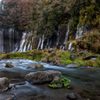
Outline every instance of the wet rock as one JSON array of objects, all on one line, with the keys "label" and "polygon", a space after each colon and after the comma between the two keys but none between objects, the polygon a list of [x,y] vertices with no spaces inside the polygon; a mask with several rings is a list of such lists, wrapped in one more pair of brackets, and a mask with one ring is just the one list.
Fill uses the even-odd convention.
[{"label": "wet rock", "polygon": [[92,55],[85,57],[84,60],[90,60],[92,58],[97,58],[99,56],[95,55]]},{"label": "wet rock", "polygon": [[69,64],[64,67],[68,68],[77,68],[79,67],[75,64]]},{"label": "wet rock", "polygon": [[34,69],[39,68],[43,68],[43,65],[38,63],[39,64],[31,64],[26,68],[29,69]]},{"label": "wet rock", "polygon": [[72,54],[70,57],[71,60],[75,60],[77,56],[77,54]]},{"label": "wet rock", "polygon": [[61,72],[52,70],[46,70],[48,71],[44,71],[32,72],[26,75],[25,78],[27,80],[30,82],[35,83],[40,83],[52,81],[55,76],[60,76],[61,74]]},{"label": "wet rock", "polygon": [[58,84],[60,82],[60,78],[58,76],[54,76],[53,80],[52,80],[51,84]]},{"label": "wet rock", "polygon": [[71,50],[71,52],[75,52],[75,48],[71,48],[70,52]]},{"label": "wet rock", "polygon": [[53,48],[49,48],[51,49],[48,49],[48,51],[50,54],[53,50]]},{"label": "wet rock", "polygon": [[86,50],[79,53],[80,54],[84,54],[88,53],[88,50]]},{"label": "wet rock", "polygon": [[74,93],[70,93],[67,97],[71,100],[76,100],[77,99],[77,95]]},{"label": "wet rock", "polygon": [[6,91],[9,87],[9,79],[7,77],[4,77],[0,78],[0,90],[2,91]]},{"label": "wet rock", "polygon": [[15,66],[10,63],[6,63],[6,66],[4,67],[11,68]]}]

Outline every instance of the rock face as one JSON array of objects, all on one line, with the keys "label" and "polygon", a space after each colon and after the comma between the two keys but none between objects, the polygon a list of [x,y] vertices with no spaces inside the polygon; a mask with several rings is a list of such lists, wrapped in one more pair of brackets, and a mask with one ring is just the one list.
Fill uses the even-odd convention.
[{"label": "rock face", "polygon": [[55,76],[60,76],[61,74],[61,72],[52,70],[46,70],[48,71],[44,71],[32,72],[26,75],[25,78],[26,79],[30,82],[35,83],[40,83],[52,81]]},{"label": "rock face", "polygon": [[4,78],[0,78],[0,90],[3,91],[7,90],[9,87],[9,79],[6,77],[2,77]]},{"label": "rock face", "polygon": [[4,67],[11,68],[15,66],[10,63],[6,63],[6,66]]},{"label": "rock face", "polygon": [[0,56],[0,62],[2,58]]},{"label": "rock face", "polygon": [[92,58],[97,58],[99,56],[95,55],[92,55],[85,57],[84,60],[90,60]]},{"label": "rock face", "polygon": [[43,65],[42,65],[38,63],[39,64],[31,64],[26,68],[29,69],[34,69],[39,68],[43,68]]},{"label": "rock face", "polygon": [[78,66],[74,64],[70,64],[65,66],[67,68],[78,68]]}]

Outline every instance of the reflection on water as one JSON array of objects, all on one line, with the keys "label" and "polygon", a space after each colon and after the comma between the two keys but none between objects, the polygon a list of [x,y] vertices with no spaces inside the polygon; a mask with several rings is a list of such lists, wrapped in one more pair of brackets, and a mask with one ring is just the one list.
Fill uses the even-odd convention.
[{"label": "reflection on water", "polygon": [[[6,59],[8,60],[4,60],[0,61],[0,77],[8,77],[10,79],[10,83],[13,84],[20,82],[25,82],[25,84],[21,85],[16,85],[16,89],[13,89],[11,90],[0,94],[0,100],[4,100],[6,98],[10,97],[15,96],[15,100],[63,100],[61,99],[66,100],[66,95],[69,93],[73,92],[78,93],[78,92],[83,90],[87,90],[93,93],[99,93],[100,95],[100,69],[98,68],[79,68],[67,68],[55,66],[52,66],[52,65],[40,62],[39,63],[43,64],[44,68],[42,69],[37,69],[31,70],[33,69],[27,69],[28,65],[32,63],[38,63],[31,60],[19,59]],[[28,82],[24,80],[24,77],[27,73],[40,70],[49,70],[49,69],[53,70],[57,70],[62,72],[63,77],[66,77],[70,79],[71,81],[71,85],[73,88],[73,90],[69,90],[65,88],[61,89],[52,89],[48,87],[48,84],[36,85],[31,84]],[[8,62],[12,62],[12,63],[14,66],[14,68],[5,68],[5,64]],[[85,100],[87,99],[82,99]]]}]

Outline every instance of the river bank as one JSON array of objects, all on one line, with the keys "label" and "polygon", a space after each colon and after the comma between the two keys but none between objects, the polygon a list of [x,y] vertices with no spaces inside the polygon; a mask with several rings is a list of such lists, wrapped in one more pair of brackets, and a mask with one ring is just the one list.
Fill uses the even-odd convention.
[{"label": "river bank", "polygon": [[25,52],[15,52],[3,54],[0,55],[1,58],[6,59],[27,59],[35,61],[41,61],[47,63],[52,63],[53,65],[62,66],[67,66],[69,64],[75,64],[77,67],[82,66],[98,67],[100,66],[100,55],[95,53],[90,52],[86,50],[78,52],[69,51],[54,49],[50,48],[52,49],[37,50],[33,50]]}]

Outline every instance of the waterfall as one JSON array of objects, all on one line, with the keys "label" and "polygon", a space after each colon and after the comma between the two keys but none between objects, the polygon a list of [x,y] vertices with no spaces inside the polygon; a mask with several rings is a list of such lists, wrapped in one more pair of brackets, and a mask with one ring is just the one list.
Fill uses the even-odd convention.
[{"label": "waterfall", "polygon": [[41,42],[41,38],[39,38],[38,46],[37,47],[37,51],[39,49]]},{"label": "waterfall", "polygon": [[44,33],[41,38],[39,38],[38,46],[37,47],[37,51],[40,47],[40,49],[43,49],[44,37]]},{"label": "waterfall", "polygon": [[[26,32],[23,32],[23,35],[21,40],[20,47],[18,51],[18,52],[22,52],[23,51],[24,52],[26,47],[25,45],[26,37]],[[25,47],[24,47],[24,46],[25,46]]]},{"label": "waterfall", "polygon": [[60,26],[58,26],[57,37],[56,46],[58,46],[60,39]]},{"label": "waterfall", "polygon": [[84,34],[86,31],[86,27],[82,26],[79,28],[78,26],[80,25],[77,25],[76,37],[74,38],[76,39],[80,38],[83,34],[84,36]]},{"label": "waterfall", "polygon": [[0,53],[3,53],[3,31],[4,30],[0,29]]},{"label": "waterfall", "polygon": [[44,33],[42,36],[42,39],[41,43],[42,41],[41,45],[41,49],[43,49],[44,37]]},{"label": "waterfall", "polygon": [[69,29],[69,25],[67,28],[65,39],[64,43],[65,45],[68,40],[68,35],[70,30]]},{"label": "waterfall", "polygon": [[15,48],[17,51],[18,43],[20,40],[21,36],[20,32],[19,32],[12,28],[2,29],[1,27],[0,32],[0,53],[6,52],[4,53],[11,52],[15,51]]},{"label": "waterfall", "polygon": [[70,51],[71,50],[72,42],[70,42],[70,43],[67,50]]}]

